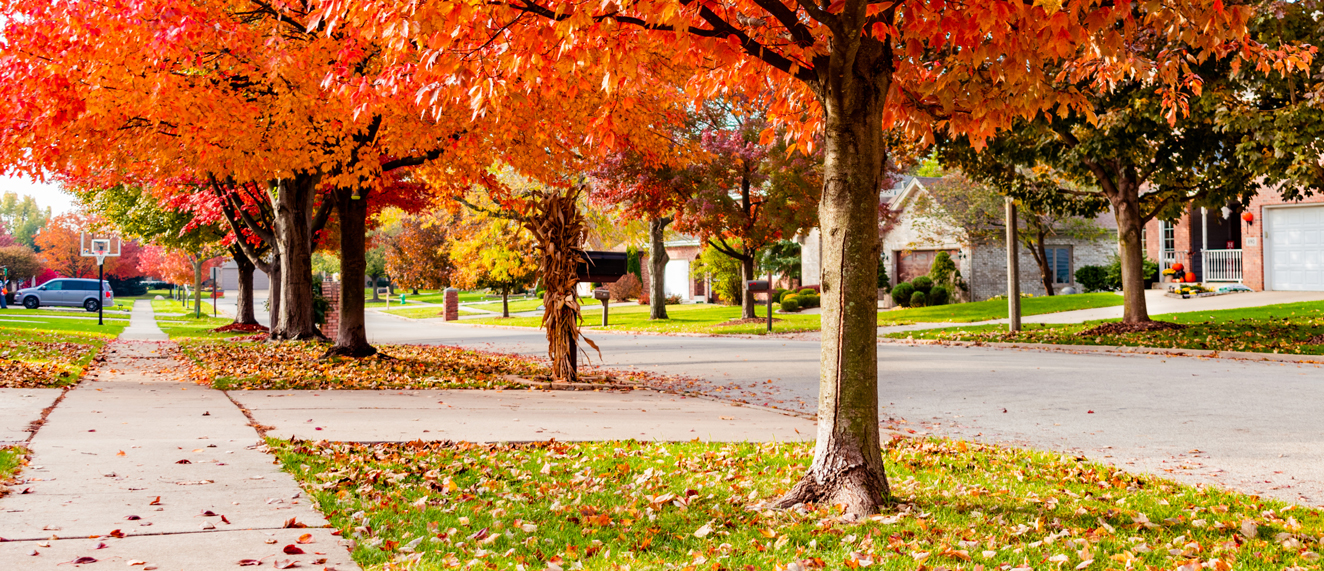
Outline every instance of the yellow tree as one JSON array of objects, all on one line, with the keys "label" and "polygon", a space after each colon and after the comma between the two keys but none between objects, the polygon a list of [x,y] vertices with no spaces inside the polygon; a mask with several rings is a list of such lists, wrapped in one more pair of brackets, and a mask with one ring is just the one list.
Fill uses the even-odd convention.
[{"label": "yellow tree", "polygon": [[493,216],[485,212],[469,211],[457,225],[448,243],[449,255],[454,267],[451,278],[454,286],[463,289],[490,288],[502,294],[502,317],[509,317],[508,297],[511,291],[529,286],[537,279],[538,263],[535,257],[537,249],[532,239],[518,222]]}]

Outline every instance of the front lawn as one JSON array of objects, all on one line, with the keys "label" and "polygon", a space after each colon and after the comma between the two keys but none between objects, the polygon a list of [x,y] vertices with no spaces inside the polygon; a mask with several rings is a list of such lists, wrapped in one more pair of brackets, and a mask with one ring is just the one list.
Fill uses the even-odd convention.
[{"label": "front lawn", "polygon": [[0,388],[52,388],[70,385],[77,382],[104,345],[119,335],[128,324],[127,320],[105,319],[105,325],[98,325],[95,320],[73,319],[34,316],[10,318],[8,314],[0,313]]},{"label": "front lawn", "polygon": [[548,374],[547,366],[531,358],[441,346],[405,345],[379,345],[380,355],[362,359],[336,358],[319,360],[329,345],[315,342],[289,342],[184,340],[179,346],[190,362],[189,377],[196,382],[224,390],[243,389],[444,389],[511,388],[523,386],[502,378],[504,374],[528,377]]},{"label": "front lawn", "polygon": [[[509,300],[509,313],[515,313],[541,310],[543,304],[542,300],[538,298],[531,298],[527,299],[513,299]],[[468,307],[493,312],[500,314],[502,310],[502,304],[500,300],[479,303],[474,303],[468,304]],[[601,302],[591,297],[581,297],[579,301],[582,307],[600,306]]]},{"label": "front lawn", "polygon": [[[609,327],[601,327],[601,303],[594,301],[592,306],[586,304],[583,312],[583,329],[587,331],[595,330],[634,331],[668,333],[736,334],[766,334],[765,322],[730,325],[718,325],[740,318],[741,308],[736,306],[701,304],[667,305],[668,320],[650,320],[648,305],[633,305],[608,308]],[[790,313],[775,313],[774,333],[817,331],[820,327],[820,316],[816,314]],[[541,317],[508,318],[496,318],[465,320],[470,323],[524,327],[540,327]],[[760,304],[756,309],[757,314],[766,319],[766,306]]]},{"label": "front lawn", "polygon": [[1302,570],[1316,567],[1324,519],[1318,510],[1206,487],[1196,488],[1051,453],[941,440],[894,439],[883,450],[897,506],[861,523],[843,522],[834,506],[809,505],[786,511],[760,507],[787,491],[812,459],[813,444],[644,443],[635,441],[485,445],[458,443],[353,444],[267,439],[271,449],[344,538],[352,541],[352,556],[363,568],[563,570],[652,569],[734,570],[813,569],[1117,569]]},{"label": "front lawn", "polygon": [[1324,302],[1301,302],[1239,309],[1177,313],[1153,316],[1153,319],[1187,325],[1186,329],[1135,333],[1085,336],[1081,333],[1100,324],[1119,320],[1094,321],[1081,324],[1050,325],[1025,323],[1022,332],[1014,335],[1006,331],[1006,325],[995,325],[938,329],[891,334],[886,337],[994,342],[1024,342],[1062,344],[1152,347],[1315,355],[1324,354]]},{"label": "front lawn", "polygon": [[[900,309],[882,312],[879,318],[879,325],[901,325],[926,322],[974,322],[1008,318],[1008,304],[1006,300],[991,300],[987,301],[918,308]],[[1099,293],[1047,296],[1022,299],[1022,315],[1026,316],[1103,307],[1118,306],[1123,303],[1123,298],[1116,293]]]}]

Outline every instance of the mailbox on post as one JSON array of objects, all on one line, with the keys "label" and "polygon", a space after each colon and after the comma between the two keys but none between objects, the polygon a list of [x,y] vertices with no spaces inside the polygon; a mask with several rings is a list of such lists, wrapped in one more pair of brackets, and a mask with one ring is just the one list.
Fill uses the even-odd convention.
[{"label": "mailbox on post", "polygon": [[603,309],[602,314],[602,326],[604,327],[608,326],[608,313],[610,297],[610,291],[605,288],[598,288],[593,291],[593,297],[602,302]]},{"label": "mailbox on post", "polygon": [[766,292],[766,302],[768,315],[767,318],[767,329],[770,334],[773,330],[772,301],[771,280],[746,280],[745,285],[747,290],[752,293]]},{"label": "mailbox on post", "polygon": [[582,259],[577,266],[577,276],[579,282],[588,282],[611,283],[616,281],[627,273],[628,256],[625,252],[580,251]]}]

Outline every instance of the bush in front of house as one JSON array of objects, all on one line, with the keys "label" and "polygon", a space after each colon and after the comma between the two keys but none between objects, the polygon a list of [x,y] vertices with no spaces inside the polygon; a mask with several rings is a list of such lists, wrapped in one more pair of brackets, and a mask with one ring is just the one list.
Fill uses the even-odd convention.
[{"label": "bush in front of house", "polygon": [[780,294],[777,298],[779,302],[783,302],[789,297],[793,297],[799,294],[794,290],[786,290]]},{"label": "bush in front of house", "polygon": [[922,291],[915,291],[910,298],[910,307],[921,308],[928,305],[926,294]]},{"label": "bush in front of house", "polygon": [[1091,265],[1078,268],[1075,274],[1077,283],[1082,287],[1085,292],[1092,292],[1111,291],[1108,274],[1108,267]]},{"label": "bush in front of house", "polygon": [[632,273],[627,273],[616,281],[608,285],[608,289],[612,300],[620,302],[626,301],[637,298],[642,292],[642,284],[638,278]]},{"label": "bush in front of house", "polygon": [[938,285],[933,287],[927,295],[927,305],[934,306],[944,305],[950,302],[950,292],[947,287]]},{"label": "bush in front of house", "polygon": [[900,306],[905,307],[910,307],[910,299],[916,289],[908,282],[901,282],[892,287],[891,294],[895,303]]},{"label": "bush in front of house", "polygon": [[799,311],[800,307],[799,301],[796,296],[792,295],[783,298],[781,302],[781,310],[784,312],[795,312]]},{"label": "bush in front of house", "polygon": [[816,292],[812,292],[809,294],[801,294],[796,296],[799,300],[802,307],[809,308],[820,307],[820,297]]},{"label": "bush in front of house", "polygon": [[932,278],[925,276],[920,276],[911,280],[911,284],[915,291],[923,292],[927,294],[932,288],[934,285]]}]

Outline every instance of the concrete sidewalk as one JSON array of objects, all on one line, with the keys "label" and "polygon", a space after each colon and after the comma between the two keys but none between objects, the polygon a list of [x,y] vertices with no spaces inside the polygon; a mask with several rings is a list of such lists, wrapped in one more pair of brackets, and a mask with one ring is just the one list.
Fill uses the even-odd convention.
[{"label": "concrete sidewalk", "polygon": [[230,391],[229,395],[250,412],[258,423],[272,427],[268,434],[282,438],[296,437],[309,440],[368,441],[448,440],[478,442],[562,440],[566,441],[594,441],[624,439],[648,441],[811,441],[816,433],[816,422],[759,407],[741,406],[722,401],[641,390],[623,392],[514,390],[494,391],[464,390],[412,390],[408,391]]},{"label": "concrete sidewalk", "polygon": [[[283,473],[263,449],[262,441],[238,408],[221,392],[177,380],[173,374],[183,366],[164,353],[165,344],[120,339],[107,346],[107,359],[94,376],[84,380],[55,408],[29,445],[34,458],[15,488],[21,491],[0,499],[0,569],[67,569],[76,558],[91,557],[103,564],[122,567],[135,560],[147,563],[134,569],[186,570],[235,569],[240,559],[257,559],[268,565],[275,560],[298,560],[304,569],[324,558],[323,566],[343,570],[357,568],[290,475]],[[138,303],[125,337],[148,339],[164,337],[152,321],[150,304]],[[307,555],[284,555],[282,548],[309,532],[314,542],[301,546]],[[284,528],[291,518],[309,529]]]}]

